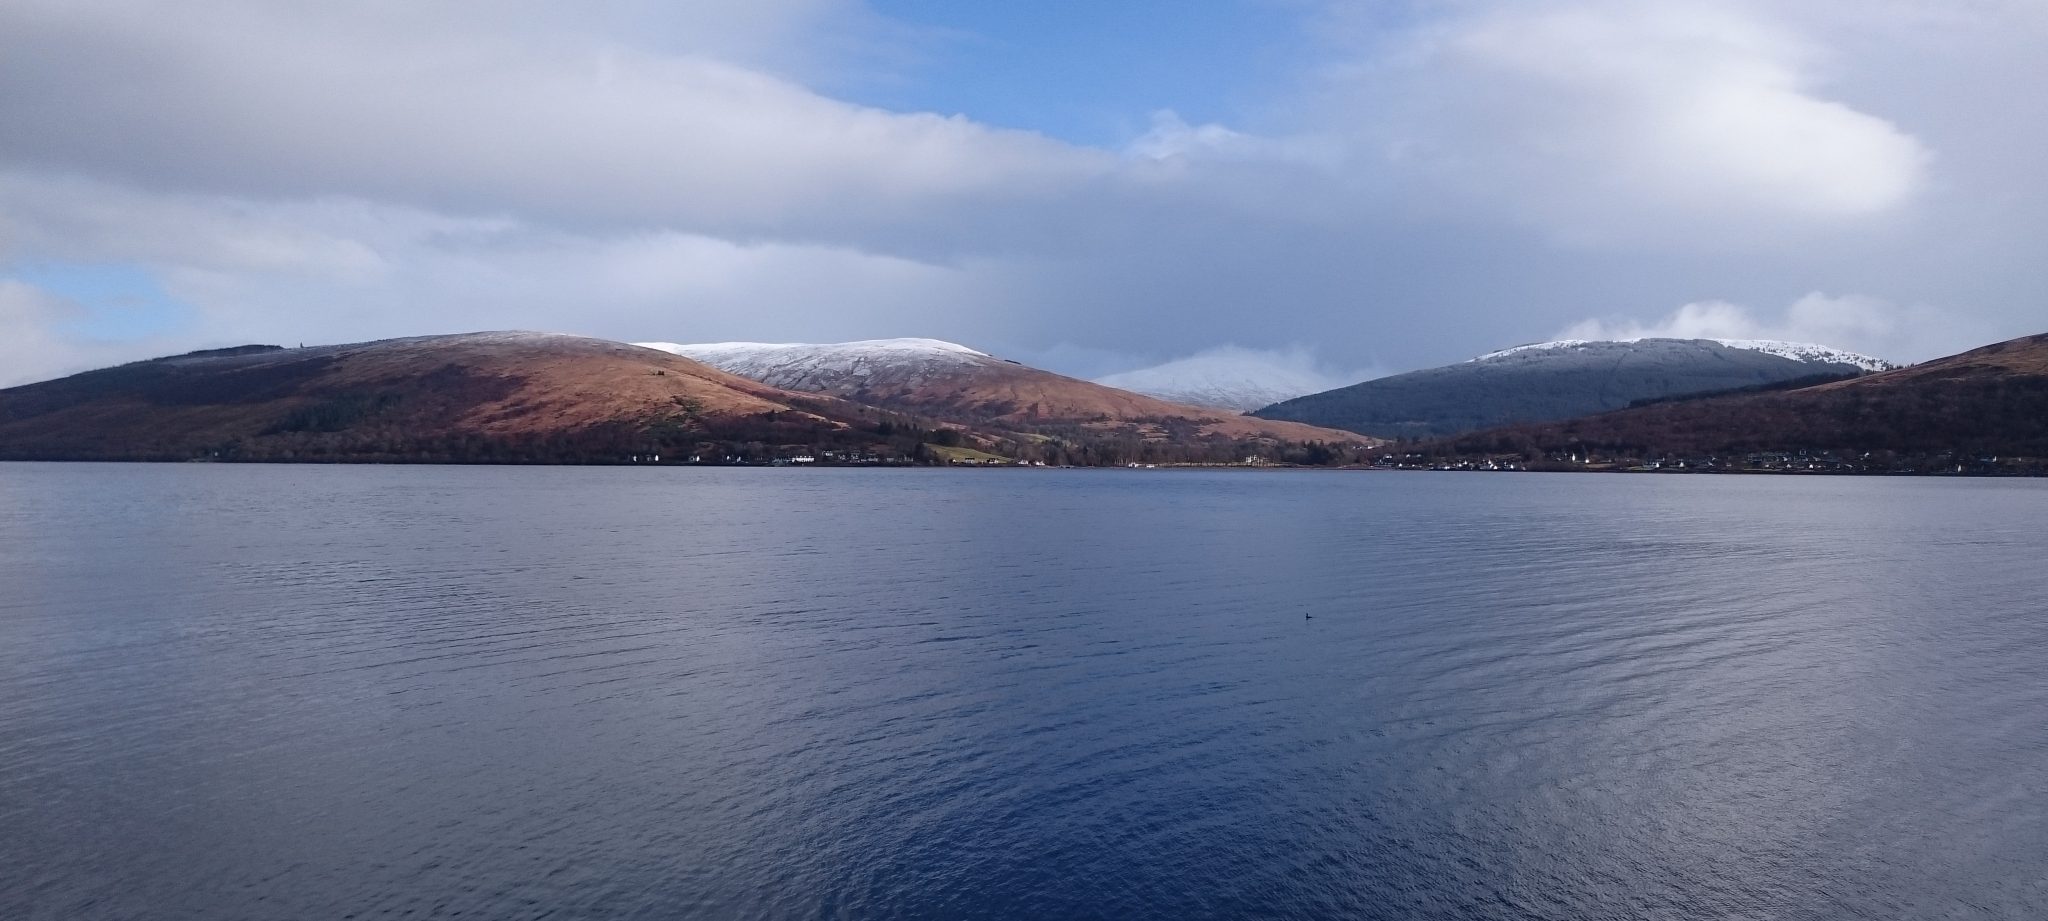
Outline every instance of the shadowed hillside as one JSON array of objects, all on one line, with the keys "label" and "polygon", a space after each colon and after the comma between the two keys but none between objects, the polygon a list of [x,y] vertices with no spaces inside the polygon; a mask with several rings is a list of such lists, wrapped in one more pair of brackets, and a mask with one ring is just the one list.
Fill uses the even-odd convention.
[{"label": "shadowed hillside", "polygon": [[1255,416],[1333,427],[1385,437],[1434,437],[1519,422],[1545,422],[1622,408],[1638,401],[1772,384],[1819,375],[1856,374],[1883,362],[1820,348],[1777,343],[1778,352],[1728,345],[1716,340],[1646,339],[1632,342],[1555,342],[1507,350],[1458,364],[1395,375],[1282,402],[1254,412]]},{"label": "shadowed hillside", "polygon": [[2048,457],[2048,333],[2004,342],[1908,368],[1781,392],[1750,393],[1653,405],[1555,423],[1501,428],[1450,439],[1428,447],[1428,453],[1467,457],[1517,455],[1533,463],[1593,455],[1623,462],[1665,459],[1717,460],[1722,467],[1756,463],[1749,454],[1804,456],[1809,464],[1871,470],[1964,468],[2023,469]]}]

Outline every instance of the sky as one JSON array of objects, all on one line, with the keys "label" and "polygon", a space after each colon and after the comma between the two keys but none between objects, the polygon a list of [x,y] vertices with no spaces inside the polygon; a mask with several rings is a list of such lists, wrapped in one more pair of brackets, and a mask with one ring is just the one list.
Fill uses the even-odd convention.
[{"label": "sky", "polygon": [[1092,377],[1217,352],[1344,380],[1435,365],[1541,339],[1669,335],[1806,340],[1912,362],[2048,328],[2048,0],[1232,0],[967,4],[929,0],[274,2],[267,0],[0,0],[0,387],[192,348],[347,341],[489,329],[540,329],[635,341],[946,339],[1069,374]]}]

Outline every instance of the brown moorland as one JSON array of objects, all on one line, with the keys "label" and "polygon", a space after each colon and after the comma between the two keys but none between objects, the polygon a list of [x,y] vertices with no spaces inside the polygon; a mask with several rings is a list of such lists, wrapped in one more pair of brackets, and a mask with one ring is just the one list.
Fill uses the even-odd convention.
[{"label": "brown moorland", "polygon": [[428,458],[569,460],[616,454],[649,426],[669,425],[708,438],[767,435],[772,428],[803,436],[861,425],[862,408],[813,395],[787,393],[678,356],[597,338],[524,332],[491,332],[297,348],[247,346],[143,361],[0,391],[0,457],[70,459],[172,459],[220,455],[243,459],[339,460]]}]

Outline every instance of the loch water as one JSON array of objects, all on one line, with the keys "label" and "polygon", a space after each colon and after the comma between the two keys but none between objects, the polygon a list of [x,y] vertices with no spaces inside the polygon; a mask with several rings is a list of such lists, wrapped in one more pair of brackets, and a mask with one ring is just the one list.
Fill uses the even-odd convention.
[{"label": "loch water", "polygon": [[1158,918],[2048,918],[2048,482],[1929,479],[1229,471],[903,470],[0,464],[0,919]]}]

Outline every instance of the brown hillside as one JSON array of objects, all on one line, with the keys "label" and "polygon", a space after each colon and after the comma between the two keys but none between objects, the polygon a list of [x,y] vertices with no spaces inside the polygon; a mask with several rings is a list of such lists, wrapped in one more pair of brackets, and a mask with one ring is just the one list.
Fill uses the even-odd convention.
[{"label": "brown hillside", "polygon": [[765,418],[780,426],[843,428],[859,411],[829,399],[787,393],[678,356],[606,340],[537,333],[476,333],[294,349],[246,347],[145,361],[0,391],[0,457],[107,458],[168,458],[207,454],[228,446],[243,456],[333,459],[433,450],[476,441],[531,444],[570,442],[608,429],[620,435],[663,423],[710,438],[761,428]]},{"label": "brown hillside", "polygon": [[859,395],[885,405],[965,422],[1030,428],[1063,425],[1078,425],[1099,430],[1142,429],[1145,425],[1194,427],[1202,436],[1363,444],[1371,440],[1358,434],[1297,423],[1265,420],[1204,407],[1179,404],[1033,368],[997,360],[884,393],[871,386]]}]

